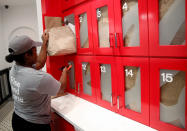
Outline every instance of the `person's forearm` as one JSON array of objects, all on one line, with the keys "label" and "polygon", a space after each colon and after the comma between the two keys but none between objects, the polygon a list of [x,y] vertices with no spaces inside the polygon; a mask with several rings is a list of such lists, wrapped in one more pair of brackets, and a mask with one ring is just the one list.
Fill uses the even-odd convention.
[{"label": "person's forearm", "polygon": [[40,69],[44,67],[47,57],[47,45],[48,44],[44,43],[43,44],[40,51],[39,56],[37,58],[36,69]]},{"label": "person's forearm", "polygon": [[63,95],[67,85],[67,72],[64,72],[64,74],[63,72],[59,81],[61,84],[60,90],[59,91],[56,96],[57,97]]},{"label": "person's forearm", "polygon": [[62,88],[65,90],[67,85],[67,72],[63,72],[60,79],[61,87]]}]

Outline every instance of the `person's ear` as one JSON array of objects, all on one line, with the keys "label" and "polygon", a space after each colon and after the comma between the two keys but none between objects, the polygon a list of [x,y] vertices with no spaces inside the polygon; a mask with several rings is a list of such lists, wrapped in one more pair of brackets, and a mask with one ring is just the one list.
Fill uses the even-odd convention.
[{"label": "person's ear", "polygon": [[29,58],[29,54],[27,53],[26,54],[25,52],[24,57],[26,60]]}]

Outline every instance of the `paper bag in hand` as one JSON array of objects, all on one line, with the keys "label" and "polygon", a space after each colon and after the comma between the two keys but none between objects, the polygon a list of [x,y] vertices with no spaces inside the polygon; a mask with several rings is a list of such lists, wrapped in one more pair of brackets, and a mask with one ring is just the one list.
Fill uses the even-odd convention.
[{"label": "paper bag in hand", "polygon": [[63,26],[59,27],[51,28],[49,32],[49,37],[48,50],[47,48],[48,52],[48,55],[51,56],[64,55],[76,53],[76,39],[75,35],[72,30],[71,30],[69,26]]}]

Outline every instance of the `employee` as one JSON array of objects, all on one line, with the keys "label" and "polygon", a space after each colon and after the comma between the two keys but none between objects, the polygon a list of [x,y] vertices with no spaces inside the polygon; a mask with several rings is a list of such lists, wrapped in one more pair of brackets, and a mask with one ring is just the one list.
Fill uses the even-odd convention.
[{"label": "employee", "polygon": [[[34,41],[27,36],[17,36],[10,41],[9,46],[9,50],[8,48],[10,54],[5,57],[6,61],[10,63],[15,61],[10,71],[9,77],[14,101],[14,112],[12,118],[12,127],[14,131],[24,131],[28,130],[37,131],[51,131],[50,125],[51,117],[50,119],[51,96],[55,96],[62,92],[66,86],[66,82],[67,68],[64,68],[59,82],[49,74],[40,70],[45,64],[47,56],[47,46],[49,35],[45,32],[42,37],[43,39],[43,44],[39,42]],[[36,47],[42,45],[39,55],[37,57]]]}]

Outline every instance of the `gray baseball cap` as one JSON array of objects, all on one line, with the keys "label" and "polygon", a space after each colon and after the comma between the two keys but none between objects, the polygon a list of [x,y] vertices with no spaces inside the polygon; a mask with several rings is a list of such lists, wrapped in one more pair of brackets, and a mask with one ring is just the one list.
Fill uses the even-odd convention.
[{"label": "gray baseball cap", "polygon": [[32,48],[33,47],[41,46],[42,44],[41,42],[37,42],[32,40],[32,39],[25,35],[21,36],[17,36],[12,39],[9,43],[9,48],[10,48],[15,52],[11,53],[14,55],[18,55],[26,52]]}]

